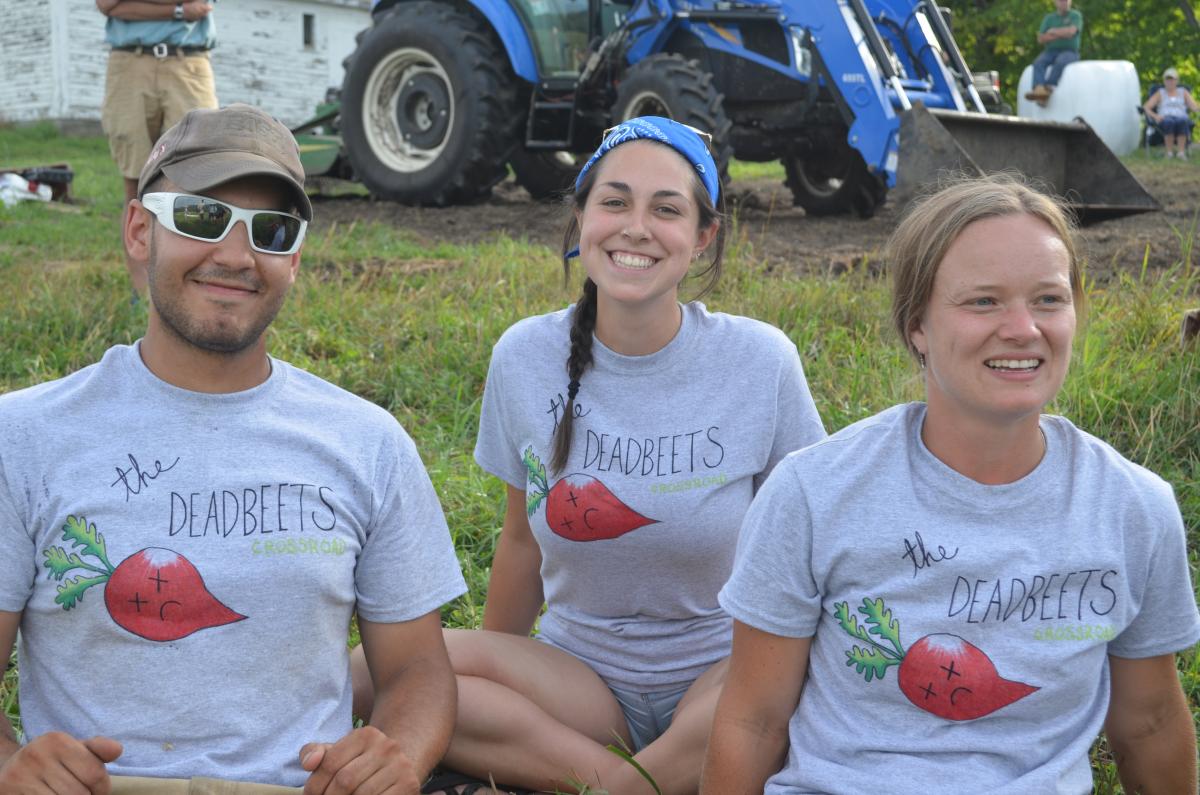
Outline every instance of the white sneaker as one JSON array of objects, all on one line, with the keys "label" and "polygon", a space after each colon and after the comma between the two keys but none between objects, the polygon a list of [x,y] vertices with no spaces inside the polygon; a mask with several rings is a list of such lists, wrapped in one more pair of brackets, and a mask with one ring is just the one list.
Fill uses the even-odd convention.
[{"label": "white sneaker", "polygon": [[1176,156],[1178,159],[1186,161],[1188,158],[1186,151],[1181,151],[1176,154]]}]

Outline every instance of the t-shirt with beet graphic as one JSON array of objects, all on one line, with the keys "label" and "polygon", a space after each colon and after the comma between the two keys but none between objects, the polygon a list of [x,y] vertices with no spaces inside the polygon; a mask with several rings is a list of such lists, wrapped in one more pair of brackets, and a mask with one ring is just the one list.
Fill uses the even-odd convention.
[{"label": "t-shirt with beet graphic", "polygon": [[552,532],[569,540],[582,542],[613,539],[649,524],[653,524],[655,520],[643,516],[617,498],[603,482],[587,474],[573,473],[560,478],[552,487],[548,485],[545,469],[531,447],[526,449],[523,459],[529,474],[531,489],[527,491],[527,512],[531,517],[545,500],[546,523]]},{"label": "t-shirt with beet graphic", "polygon": [[[109,615],[118,626],[145,639],[162,642],[180,639],[199,630],[231,623],[246,618],[227,607],[208,591],[199,572],[191,562],[172,550],[154,547],[143,549],[127,558],[114,568],[109,561],[104,536],[83,517],[69,516],[62,529],[63,540],[70,543],[72,551],[59,545],[46,549],[44,565],[54,579],[61,581],[55,599],[67,611],[76,606],[90,587],[104,584],[104,603]],[[66,573],[79,570],[94,573],[66,577]]]},{"label": "t-shirt with beet graphic", "polygon": [[21,717],[27,738],[58,730],[80,738],[103,734],[122,742],[124,753],[107,768],[114,775],[165,778],[207,777],[300,786],[308,779],[297,758],[300,746],[312,741],[334,742],[352,729],[346,637],[353,614],[373,622],[405,622],[436,609],[466,589],[437,497],[411,440],[386,411],[281,361],[272,360],[269,380],[243,393],[205,394],[178,389],[152,376],[135,345],[112,347],[99,363],[60,380],[0,397],[0,610],[22,613],[18,658]]},{"label": "t-shirt with beet graphic", "polygon": [[890,666],[898,666],[899,688],[913,705],[937,716],[956,721],[971,720],[991,713],[1037,690],[1034,686],[1002,678],[991,659],[980,649],[957,635],[941,633],[924,636],[906,651],[901,642],[899,623],[886,608],[882,599],[864,599],[858,610],[865,618],[866,627],[859,624],[846,602],[835,605],[835,616],[843,630],[865,644],[846,651],[847,664],[855,667],[869,683],[873,677],[882,680]]},{"label": "t-shirt with beet graphic", "polygon": [[1108,656],[1147,657],[1179,651],[1200,640],[1200,622],[1188,574],[1182,520],[1169,486],[1059,416],[1041,417],[1048,451],[1032,473],[1012,484],[984,485],[958,474],[931,454],[920,439],[925,405],[901,405],[850,426],[783,461],[761,489],[745,520],[736,566],[719,598],[736,620],[783,637],[811,637],[808,678],[788,727],[791,746],[786,765],[768,781],[765,793],[874,791],[885,781],[888,792],[1078,793],[1092,792],[1089,751],[1108,710]]},{"label": "t-shirt with beet graphic", "polygon": [[612,685],[637,692],[684,686],[730,651],[730,621],[715,596],[730,572],[741,519],[759,485],[784,454],[824,437],[794,344],[780,332],[756,320],[709,312],[699,303],[683,305],[681,329],[665,348],[646,356],[623,356],[593,341],[593,363],[582,376],[572,411],[573,443],[562,471],[551,470],[554,433],[566,412],[566,365],[572,309],[523,320],[508,330],[495,346],[485,388],[475,458],[484,469],[525,493],[527,515],[542,556],[542,584],[547,604],[539,623],[540,638],[579,657]]}]

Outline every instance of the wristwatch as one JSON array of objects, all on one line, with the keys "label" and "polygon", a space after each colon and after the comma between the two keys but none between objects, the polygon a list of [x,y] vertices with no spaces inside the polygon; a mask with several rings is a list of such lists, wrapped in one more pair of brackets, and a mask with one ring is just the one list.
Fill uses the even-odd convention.
[{"label": "wristwatch", "polygon": [[184,10],[183,3],[181,2],[176,4],[174,8],[173,17],[175,20],[182,21],[184,20]]}]

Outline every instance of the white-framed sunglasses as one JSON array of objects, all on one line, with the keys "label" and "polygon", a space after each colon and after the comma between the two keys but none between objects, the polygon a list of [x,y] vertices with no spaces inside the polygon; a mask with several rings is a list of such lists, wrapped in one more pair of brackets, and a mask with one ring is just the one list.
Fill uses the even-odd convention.
[{"label": "white-framed sunglasses", "polygon": [[150,212],[170,231],[187,238],[214,243],[223,240],[238,221],[242,221],[247,229],[251,249],[263,253],[277,255],[291,255],[300,249],[308,223],[298,216],[277,210],[245,209],[209,197],[173,192],[151,192],[141,196],[141,203]]},{"label": "white-framed sunglasses", "polygon": [[[680,126],[684,127],[698,136],[705,144],[708,149],[713,150],[713,136],[709,133],[689,125],[678,123]],[[608,138],[609,134],[616,130],[621,125],[616,125],[603,131],[601,138],[602,141]]]}]

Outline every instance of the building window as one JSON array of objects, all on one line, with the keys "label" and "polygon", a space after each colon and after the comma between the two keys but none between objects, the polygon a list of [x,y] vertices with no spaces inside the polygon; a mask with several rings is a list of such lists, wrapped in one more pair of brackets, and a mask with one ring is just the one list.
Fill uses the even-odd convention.
[{"label": "building window", "polygon": [[315,19],[314,14],[306,13],[303,16],[303,43],[306,48],[311,48],[315,47]]}]

